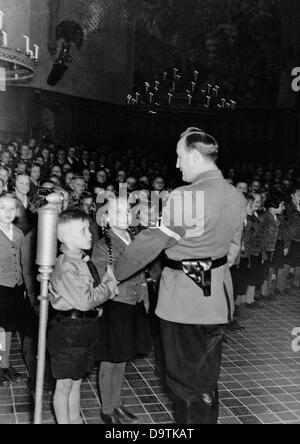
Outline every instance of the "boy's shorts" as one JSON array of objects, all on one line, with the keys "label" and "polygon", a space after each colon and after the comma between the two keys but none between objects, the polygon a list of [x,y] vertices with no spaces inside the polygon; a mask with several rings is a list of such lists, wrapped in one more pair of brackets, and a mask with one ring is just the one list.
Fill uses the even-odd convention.
[{"label": "boy's shorts", "polygon": [[58,314],[50,323],[47,338],[47,349],[49,353],[51,362],[51,368],[54,379],[61,380],[70,379],[76,381],[83,379],[86,373],[93,370],[95,361],[95,354],[98,337],[98,319],[74,319],[66,318]]}]

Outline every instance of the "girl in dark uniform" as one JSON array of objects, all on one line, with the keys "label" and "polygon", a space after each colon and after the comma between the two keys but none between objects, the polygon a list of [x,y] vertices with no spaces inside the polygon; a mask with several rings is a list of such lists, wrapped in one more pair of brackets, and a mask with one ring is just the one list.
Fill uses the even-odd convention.
[{"label": "girl in dark uniform", "polygon": [[[121,404],[121,390],[127,362],[131,361],[138,355],[144,355],[148,354],[149,334],[147,312],[149,307],[146,277],[142,271],[134,276],[119,285],[119,293],[113,301],[108,301],[103,308],[103,314],[100,320],[100,330],[98,347],[96,360],[100,361],[99,383],[102,405],[102,420],[108,424],[118,424],[122,421],[131,422],[137,418]],[[128,231],[130,220],[128,201],[120,198],[111,200],[108,206],[108,217],[104,229],[104,238],[96,243],[93,253],[93,261],[101,277],[105,272],[106,266],[121,254],[131,241],[131,237]]]}]

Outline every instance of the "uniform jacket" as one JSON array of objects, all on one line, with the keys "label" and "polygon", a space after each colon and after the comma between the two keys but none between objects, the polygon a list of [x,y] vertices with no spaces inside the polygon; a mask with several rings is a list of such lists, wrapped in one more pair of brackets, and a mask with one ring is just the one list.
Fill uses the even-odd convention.
[{"label": "uniform jacket", "polygon": [[[136,270],[139,266],[147,264],[147,251],[151,252],[148,262],[152,260],[154,247],[156,246],[156,257],[164,248],[168,258],[175,260],[212,258],[218,259],[228,255],[229,263],[212,271],[212,292],[211,297],[204,297],[202,290],[188,277],[180,270],[174,270],[167,267],[163,270],[156,313],[161,319],[177,323],[205,325],[226,324],[231,320],[234,308],[232,283],[229,268],[234,262],[239,253],[244,221],[246,217],[246,207],[245,200],[241,193],[223,179],[222,172],[215,168],[199,175],[192,184],[178,189],[171,193],[169,201],[163,211],[162,224],[160,228],[146,230],[140,234],[132,244],[126,248],[125,253],[114,267],[117,279],[123,278],[131,272],[124,262],[131,259],[131,269]],[[183,233],[179,232],[178,227],[180,223]],[[164,240],[160,231],[167,236]],[[170,238],[176,241],[170,244]]]},{"label": "uniform jacket", "polygon": [[247,257],[254,256],[258,256],[264,253],[265,247],[263,217],[258,217],[254,215],[248,215],[246,225],[244,231],[244,238],[245,252]]},{"label": "uniform jacket", "polygon": [[108,288],[102,283],[94,289],[94,281],[87,264],[82,258],[82,255],[75,255],[69,251],[62,244],[61,251],[65,254],[61,254],[58,258],[53,272],[50,279],[50,302],[54,309],[58,311],[68,311],[74,309],[85,312],[98,307],[103,303],[103,299],[109,297]]},{"label": "uniform jacket", "polygon": [[14,226],[13,227],[13,241],[11,242],[9,238],[0,229],[0,286],[4,286],[6,287],[13,288],[17,285],[22,285],[23,281],[22,275],[21,258],[21,246],[24,236],[21,230]]},{"label": "uniform jacket", "polygon": [[300,209],[297,209],[295,205],[292,202],[289,206],[288,204],[286,208],[287,226],[287,231],[288,231],[287,235],[288,241],[287,240],[288,245],[288,249],[292,240],[293,241],[300,242]]},{"label": "uniform jacket", "polygon": [[[148,311],[149,306],[147,282],[144,272],[139,272],[130,278],[122,282],[118,287],[119,293],[113,300],[115,302],[119,302],[134,305],[138,302],[144,302],[146,308]],[[101,279],[104,276],[109,259],[108,248],[103,238],[95,244],[93,251],[92,260],[97,269]],[[121,253],[126,249],[126,245],[111,229],[109,232],[111,238],[114,258],[118,258]]]},{"label": "uniform jacket", "polygon": [[264,250],[267,252],[274,252],[276,245],[277,241],[283,241],[285,247],[287,247],[287,225],[284,217],[280,215],[275,219],[271,213],[268,210],[264,215],[262,221],[263,225],[264,239]]}]

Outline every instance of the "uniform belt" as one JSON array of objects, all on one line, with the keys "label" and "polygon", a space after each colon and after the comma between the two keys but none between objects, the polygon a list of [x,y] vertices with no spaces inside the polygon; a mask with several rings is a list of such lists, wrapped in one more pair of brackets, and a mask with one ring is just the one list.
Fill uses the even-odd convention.
[{"label": "uniform belt", "polygon": [[72,319],[94,319],[99,317],[99,311],[97,310],[92,310],[85,312],[84,312],[74,309],[75,310],[65,311],[57,311],[57,315],[58,314],[64,317]]},{"label": "uniform belt", "polygon": [[[203,262],[211,260],[209,259],[199,259],[195,258],[191,259],[185,259],[181,261],[177,261],[167,258],[166,263],[166,267],[176,270],[183,270],[182,263],[185,262],[198,262],[196,261]],[[224,265],[228,262],[228,260],[227,256],[225,256],[219,259],[213,260],[212,261],[212,265],[211,269],[215,269],[220,267]]]}]

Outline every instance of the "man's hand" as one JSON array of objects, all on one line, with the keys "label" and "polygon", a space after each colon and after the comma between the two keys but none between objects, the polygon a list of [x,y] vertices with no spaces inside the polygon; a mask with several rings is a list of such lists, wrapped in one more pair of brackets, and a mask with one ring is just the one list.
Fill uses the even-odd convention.
[{"label": "man's hand", "polygon": [[114,298],[118,293],[119,295],[119,291],[117,287],[119,283],[116,279],[114,275],[113,270],[111,266],[109,266],[108,265],[107,270],[102,281],[103,284],[107,286],[111,294],[110,298],[108,299],[114,299]]}]

